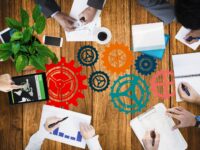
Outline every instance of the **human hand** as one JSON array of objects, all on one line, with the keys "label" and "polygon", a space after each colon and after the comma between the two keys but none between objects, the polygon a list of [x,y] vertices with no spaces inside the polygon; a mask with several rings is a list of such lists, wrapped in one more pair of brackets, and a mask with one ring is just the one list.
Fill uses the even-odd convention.
[{"label": "human hand", "polygon": [[[191,85],[185,82],[181,83],[180,83],[178,87],[178,91],[180,98],[184,100],[185,101],[192,103],[195,103],[200,104],[200,95],[193,89]],[[183,85],[187,88],[189,93],[188,94],[184,91],[182,87]]]},{"label": "human hand", "polygon": [[61,25],[64,30],[69,32],[75,30],[76,26],[75,28],[74,24],[76,21],[77,20],[73,18],[69,16],[68,16],[65,14],[61,12],[58,12],[53,18]]},{"label": "human hand", "polygon": [[87,7],[79,16],[79,20],[84,24],[88,24],[88,23],[92,22],[96,14],[97,11],[98,10],[92,7]]},{"label": "human hand", "polygon": [[86,138],[86,140],[91,138],[95,136],[95,129],[90,125],[88,125],[84,123],[80,123],[80,131],[82,135],[84,138],[85,140]]},{"label": "human hand", "polygon": [[46,119],[45,125],[44,125],[46,130],[49,132],[51,132],[56,129],[60,126],[60,123],[59,123],[53,127],[51,128],[47,127],[51,124],[57,122],[61,120],[61,118],[58,118],[54,116],[55,117],[50,117]]},{"label": "human hand", "polygon": [[174,130],[178,128],[190,127],[194,127],[196,123],[195,115],[190,112],[186,110],[181,107],[173,107],[175,108],[168,109],[166,113],[167,113],[168,116],[178,120],[179,122],[180,123],[176,125],[173,127],[173,131]]},{"label": "human hand", "polygon": [[185,39],[187,43],[191,44],[196,42],[200,40],[197,39],[194,39],[190,41],[188,41],[186,40],[190,37],[196,38],[200,37],[200,29],[198,30],[193,30],[188,33],[185,37],[184,39]]},{"label": "human hand", "polygon": [[9,92],[15,89],[20,89],[24,87],[22,86],[15,85],[11,78],[12,77],[8,74],[3,74],[5,75],[0,75],[0,91],[5,92]]},{"label": "human hand", "polygon": [[145,134],[145,135],[142,140],[144,147],[145,150],[158,150],[159,145],[160,141],[160,134],[156,132],[155,133],[156,137],[155,135],[155,142],[153,146],[153,140],[151,136],[151,132],[153,131],[147,131]]}]

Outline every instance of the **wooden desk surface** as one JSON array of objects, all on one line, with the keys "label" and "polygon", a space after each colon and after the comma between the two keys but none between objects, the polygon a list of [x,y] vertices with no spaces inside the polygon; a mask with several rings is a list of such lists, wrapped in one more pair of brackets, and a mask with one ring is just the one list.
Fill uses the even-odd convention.
[{"label": "wooden desk surface", "polygon": [[[142,112],[138,113],[131,115],[125,115],[114,108],[109,96],[110,88],[102,93],[93,92],[90,88],[84,91],[85,99],[79,99],[78,102],[79,103],[78,107],[70,107],[71,110],[92,115],[92,123],[100,137],[100,142],[104,150],[138,150],[142,149],[141,145],[131,129],[129,124],[131,119]],[[26,104],[22,105],[10,106],[8,102],[7,94],[0,93],[0,150],[19,150],[24,149],[28,142],[31,135],[38,130],[43,102],[39,103]],[[158,22],[158,19],[154,17],[143,8],[137,4],[136,0],[108,0],[102,14],[102,25],[111,29],[113,37],[111,43],[117,42],[126,44],[127,46],[131,47],[131,25],[145,23]],[[181,25],[173,23],[165,26],[165,32],[170,35],[170,42],[167,47],[165,54],[162,61],[157,60],[158,66],[157,70],[168,69],[172,69],[172,62],[171,55],[174,54],[189,53],[193,51],[179,42],[174,38]],[[19,19],[19,10],[21,6],[26,9],[30,13],[34,6],[34,0],[0,0],[0,30],[6,29],[5,20],[4,22],[5,17],[13,17]],[[65,42],[62,48],[49,47],[57,54],[58,57],[62,56],[66,57],[67,61],[75,60],[77,66],[79,64],[76,57],[79,47],[88,44],[90,44],[96,47],[101,55],[107,45],[103,46],[93,43],[71,43]],[[200,114],[200,107],[192,104],[182,103],[176,103],[175,97],[163,100],[151,95],[150,100],[143,112],[149,108],[162,101],[168,107],[181,106],[196,114]],[[189,150],[198,150],[200,145],[200,129],[189,128],[180,130],[188,143]],[[52,19],[48,19],[46,29],[43,34],[48,35],[66,37],[61,27]],[[71,147],[60,143],[48,140],[45,140],[42,150],[78,150],[78,148]],[[12,63],[9,61],[0,63],[0,74],[8,73],[14,76],[22,74],[17,74]],[[83,73],[89,76],[92,70],[105,70],[106,71],[102,64],[102,60],[100,59],[93,69],[89,68],[83,67]],[[70,11],[72,0],[56,0],[61,6],[63,11],[68,12]],[[125,73],[133,73],[138,75],[133,64],[130,69]],[[119,76],[109,73],[112,85],[114,80]],[[152,75],[146,77],[142,76],[148,83]],[[134,60],[140,54],[134,53]],[[131,102],[127,98],[126,102]],[[169,87],[170,90],[175,87]]]}]

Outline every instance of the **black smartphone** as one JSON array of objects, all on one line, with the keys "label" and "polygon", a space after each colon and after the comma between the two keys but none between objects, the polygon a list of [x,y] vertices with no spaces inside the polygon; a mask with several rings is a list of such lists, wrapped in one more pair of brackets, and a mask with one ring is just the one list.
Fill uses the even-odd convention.
[{"label": "black smartphone", "polygon": [[43,43],[46,45],[55,46],[62,47],[63,42],[63,38],[58,37],[54,37],[48,36],[45,35],[43,38]]}]

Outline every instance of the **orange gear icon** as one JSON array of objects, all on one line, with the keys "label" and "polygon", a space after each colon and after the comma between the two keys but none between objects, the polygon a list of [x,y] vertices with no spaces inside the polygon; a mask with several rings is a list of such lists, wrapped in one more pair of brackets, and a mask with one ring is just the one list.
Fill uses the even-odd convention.
[{"label": "orange gear icon", "polygon": [[126,45],[122,44],[115,43],[117,44],[112,44],[108,47],[107,47],[103,53],[103,58],[102,56],[103,63],[107,70],[111,71],[110,72],[119,74],[125,72],[131,65],[133,60],[133,56],[131,51],[130,50]]}]

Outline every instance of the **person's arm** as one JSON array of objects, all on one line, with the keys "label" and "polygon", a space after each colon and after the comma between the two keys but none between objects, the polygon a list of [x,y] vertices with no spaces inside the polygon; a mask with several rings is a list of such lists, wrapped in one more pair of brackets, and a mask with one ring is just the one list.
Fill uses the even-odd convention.
[{"label": "person's arm", "polygon": [[138,0],[139,4],[145,7],[148,11],[157,17],[161,20],[166,24],[168,24],[172,22],[175,18],[174,7],[166,0]]},{"label": "person's arm", "polygon": [[80,126],[80,130],[82,135],[86,141],[87,147],[88,145],[89,150],[102,150],[101,146],[98,139],[99,136],[97,134],[95,137],[95,129],[90,125],[85,124],[81,123]]},{"label": "person's arm", "polygon": [[40,5],[43,13],[48,19],[50,17],[57,12],[60,12],[61,10],[59,6],[58,5],[55,0],[35,0],[36,3]]},{"label": "person's arm", "polygon": [[33,135],[32,136],[30,139],[28,144],[26,148],[24,149],[27,150],[40,150],[44,140],[45,140],[45,138],[49,133],[43,128],[44,129],[40,130]]},{"label": "person's arm", "polygon": [[58,121],[62,119],[60,118],[54,117],[51,117],[47,118],[47,119],[43,128],[42,128],[37,132],[33,135],[32,136],[29,141],[28,145],[26,146],[25,150],[40,150],[43,143],[48,134],[54,130],[59,127],[60,123],[59,123],[53,127],[51,128],[49,128],[49,125]]},{"label": "person's arm", "polygon": [[88,0],[88,3],[87,4],[91,7],[101,10],[102,10],[104,3],[105,0]]}]

